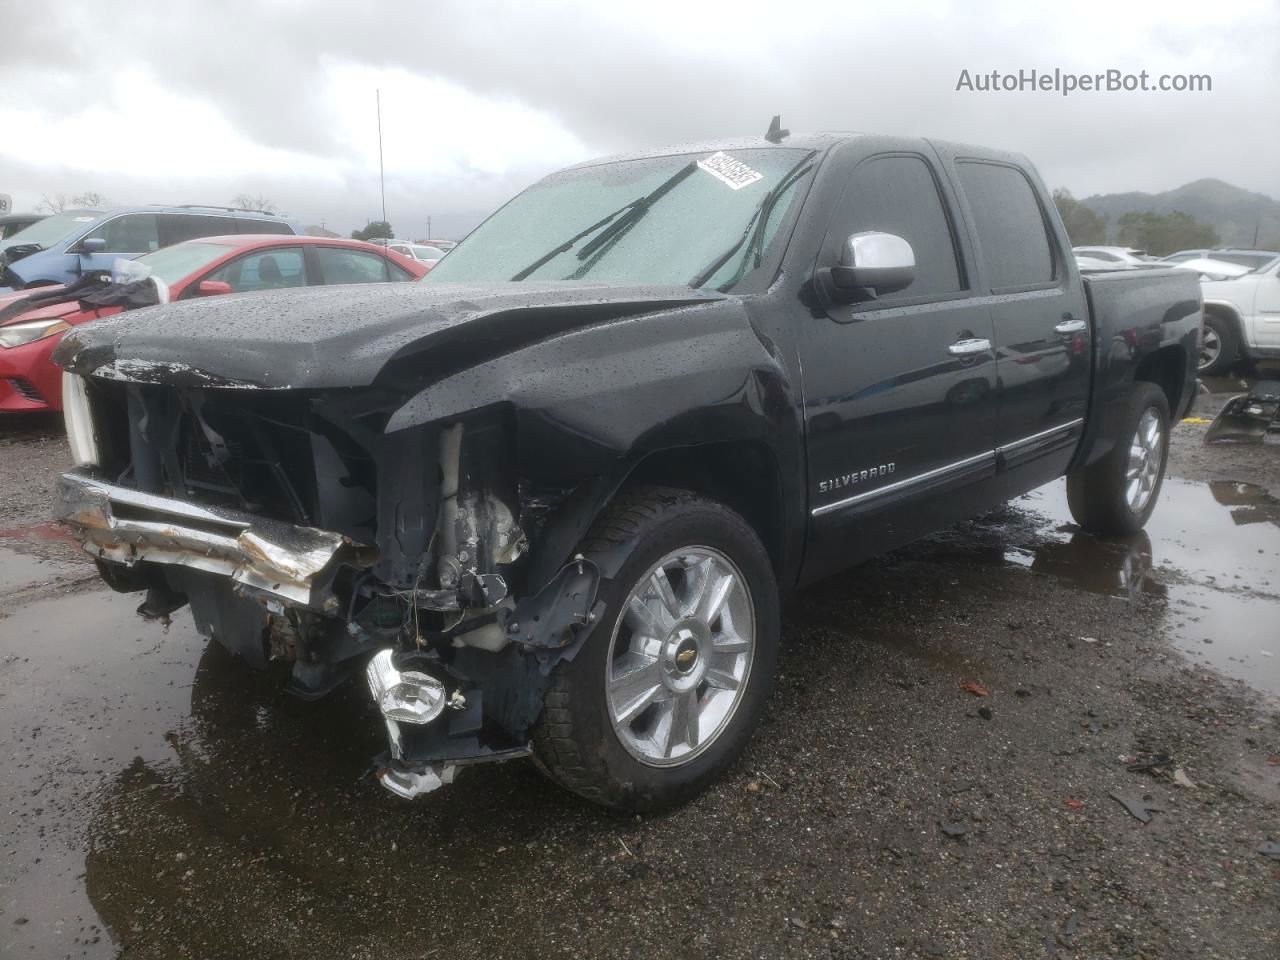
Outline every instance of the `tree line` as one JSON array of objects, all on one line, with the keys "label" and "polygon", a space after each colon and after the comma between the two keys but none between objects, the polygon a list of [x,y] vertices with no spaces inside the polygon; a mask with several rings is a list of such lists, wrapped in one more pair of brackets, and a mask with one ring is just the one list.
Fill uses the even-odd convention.
[{"label": "tree line", "polygon": [[1079,201],[1065,187],[1053,190],[1053,198],[1073,246],[1106,244],[1110,233],[1114,244],[1144,250],[1153,255],[1164,256],[1183,249],[1213,248],[1221,241],[1214,226],[1201,222],[1181,211],[1162,213],[1151,211],[1125,213],[1117,219],[1114,231],[1108,231],[1108,220]]}]

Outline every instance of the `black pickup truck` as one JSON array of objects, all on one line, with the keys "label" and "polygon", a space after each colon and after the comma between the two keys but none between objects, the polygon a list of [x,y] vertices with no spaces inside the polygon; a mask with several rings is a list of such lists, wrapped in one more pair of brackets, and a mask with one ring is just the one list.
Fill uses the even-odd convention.
[{"label": "black pickup truck", "polygon": [[549,176],[508,202],[416,284],[324,287],[176,302],[79,327],[61,344],[68,430],[77,467],[61,479],[56,508],[116,590],[147,592],[140,613],[162,618],[188,602],[199,630],[256,665],[280,664],[296,694],[316,698],[363,669],[390,740],[376,773],[386,787],[407,798],[448,783],[463,765],[533,755],[550,776],[587,799],[625,810],[653,810],[682,802],[707,784],[742,749],[761,713],[778,661],[780,595],[1066,475],[1071,509],[1082,528],[1106,536],[1135,532],[1158,499],[1171,427],[1193,400],[1202,302],[1196,277],[1176,269],[1080,277],[1053,203],[1027,160],[1008,153],[925,140],[855,135],[772,136],[588,162]]}]

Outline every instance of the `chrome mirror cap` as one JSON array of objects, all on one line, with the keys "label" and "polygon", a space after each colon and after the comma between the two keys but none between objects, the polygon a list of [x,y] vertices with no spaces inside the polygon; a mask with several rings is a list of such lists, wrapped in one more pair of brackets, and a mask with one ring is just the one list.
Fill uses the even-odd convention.
[{"label": "chrome mirror cap", "polygon": [[870,231],[849,235],[842,247],[838,265],[832,269],[832,279],[836,286],[845,289],[873,289],[877,295],[901,290],[909,286],[915,280],[915,259],[913,250],[908,241],[897,235],[875,231]]}]

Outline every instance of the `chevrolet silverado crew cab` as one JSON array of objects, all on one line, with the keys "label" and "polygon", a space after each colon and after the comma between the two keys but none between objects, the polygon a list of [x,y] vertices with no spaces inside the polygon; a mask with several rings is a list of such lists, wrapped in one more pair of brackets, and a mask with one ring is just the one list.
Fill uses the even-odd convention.
[{"label": "chevrolet silverado crew cab", "polygon": [[697,793],[742,750],[761,714],[779,660],[779,596],[1066,475],[1071,509],[1080,526],[1103,536],[1133,533],[1149,518],[1161,490],[1170,427],[1193,401],[1201,308],[1198,280],[1183,270],[1148,270],[1080,278],[1052,201],[1027,160],[1009,153],[924,140],[861,135],[771,135],[583,163],[545,178],[504,205],[418,283],[304,289],[194,300],[131,312],[73,330],[59,348],[75,468],[61,479],[56,509],[116,590],[147,592],[139,612],[157,618],[188,604],[200,631],[258,666],[276,662],[296,694],[315,698],[363,672],[389,741],[375,768],[383,785],[408,798],[441,786],[468,764],[530,756],[564,787],[611,808],[654,811]]}]

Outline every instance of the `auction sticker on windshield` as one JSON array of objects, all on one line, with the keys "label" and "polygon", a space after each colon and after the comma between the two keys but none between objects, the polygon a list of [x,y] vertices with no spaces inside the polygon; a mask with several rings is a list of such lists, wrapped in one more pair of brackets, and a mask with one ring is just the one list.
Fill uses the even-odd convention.
[{"label": "auction sticker on windshield", "polygon": [[763,174],[751,168],[744,163],[731,157],[723,151],[719,151],[697,162],[698,167],[711,174],[734,190],[739,190],[763,178]]}]

